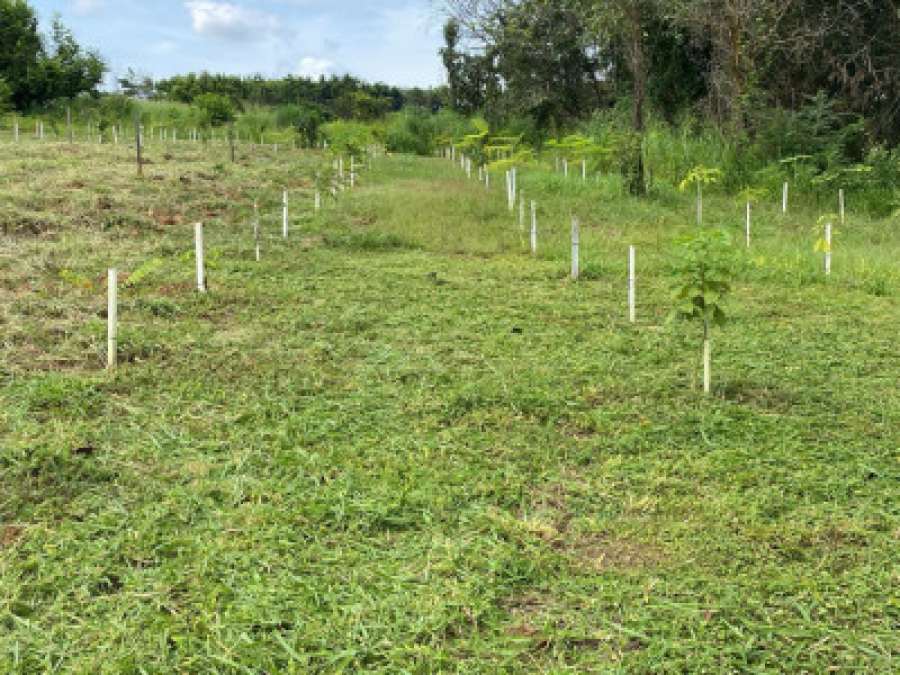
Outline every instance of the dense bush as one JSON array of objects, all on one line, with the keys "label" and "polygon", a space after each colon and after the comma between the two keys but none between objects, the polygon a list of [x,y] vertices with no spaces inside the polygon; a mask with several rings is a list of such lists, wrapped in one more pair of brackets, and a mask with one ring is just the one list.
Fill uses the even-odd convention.
[{"label": "dense bush", "polygon": [[373,125],[357,122],[337,120],[323,126],[323,132],[332,149],[344,152],[360,155],[377,140],[377,134]]},{"label": "dense bush", "polygon": [[235,106],[231,100],[227,97],[222,95],[209,93],[200,95],[194,99],[193,105],[202,111],[209,123],[215,126],[225,124],[234,121],[237,111]]},{"label": "dense bush", "polygon": [[121,124],[129,122],[134,114],[135,107],[132,100],[122,95],[110,95],[102,98],[99,105],[100,129],[106,129]]},{"label": "dense bush", "polygon": [[385,144],[388,150],[392,152],[425,155],[432,154],[434,147],[434,129],[431,116],[417,107],[407,107],[402,111],[389,117],[385,133]]},{"label": "dense bush", "polygon": [[289,127],[295,130],[307,147],[314,147],[317,143],[321,126],[328,120],[328,115],[322,107],[312,104],[298,105],[283,106],[277,109],[275,117],[277,126],[282,127]]}]

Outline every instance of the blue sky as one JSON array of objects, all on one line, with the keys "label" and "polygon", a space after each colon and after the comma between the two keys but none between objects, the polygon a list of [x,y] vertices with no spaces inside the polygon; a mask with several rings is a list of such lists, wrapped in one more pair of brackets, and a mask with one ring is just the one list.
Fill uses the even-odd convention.
[{"label": "blue sky", "polygon": [[401,86],[428,86],[441,84],[444,76],[437,50],[441,47],[441,18],[433,0],[158,0],[154,2],[134,0],[31,0],[46,31],[55,12],[60,14],[80,45],[98,49],[108,62],[114,77],[130,67],[158,78],[191,71],[279,77],[289,74],[312,76],[349,73],[369,81],[381,81]]}]

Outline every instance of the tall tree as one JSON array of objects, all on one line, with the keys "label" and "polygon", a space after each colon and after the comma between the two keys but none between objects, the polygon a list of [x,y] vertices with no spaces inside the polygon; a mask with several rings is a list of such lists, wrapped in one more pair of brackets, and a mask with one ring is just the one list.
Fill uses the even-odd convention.
[{"label": "tall tree", "polygon": [[[547,0],[447,0],[446,5],[451,18],[446,35],[450,47],[443,52],[451,83],[464,81],[465,65],[475,63],[480,69],[480,84],[485,93],[482,103],[490,118],[501,122],[512,116],[529,116],[543,129],[561,129],[601,105],[603,89],[601,77],[606,65],[603,60],[604,54],[592,40],[586,30],[585,16],[578,4],[567,0],[551,2]],[[461,35],[477,48],[479,55],[460,54]]]},{"label": "tall tree", "polygon": [[735,142],[739,146],[745,130],[748,103],[754,97],[759,80],[760,67],[777,40],[783,17],[790,7],[803,0],[673,0],[665,5],[665,13],[693,33],[698,40],[712,46],[712,60],[708,71],[709,90],[712,97],[713,109],[722,122],[728,122]]},{"label": "tall tree", "polygon": [[15,108],[24,109],[33,105],[40,105],[59,98],[71,98],[85,92],[95,92],[106,67],[97,52],[84,51],[58,17],[54,20],[49,38],[45,42],[38,30],[38,22],[34,10],[23,0],[0,0],[0,78],[5,80],[10,90],[10,98]]},{"label": "tall tree", "polygon": [[76,42],[72,34],[62,22],[60,16],[55,16],[53,22],[48,47],[45,51],[44,68],[48,99],[63,98],[73,98],[82,93],[96,92],[106,69],[105,63],[96,51],[86,51]]},{"label": "tall tree", "polygon": [[40,65],[43,55],[43,45],[38,29],[38,21],[34,10],[23,0],[0,0],[0,75],[6,83],[10,91],[9,97],[15,108],[22,109],[31,104],[41,91]]},{"label": "tall tree", "polygon": [[471,115],[484,108],[488,82],[488,60],[486,56],[469,54],[461,49],[461,28],[457,19],[449,19],[445,25],[444,30],[445,45],[440,52],[447,75],[450,94],[450,106],[455,110],[466,115]]},{"label": "tall tree", "polygon": [[623,170],[631,193],[638,196],[646,195],[646,183],[643,156],[643,142],[646,120],[645,108],[648,78],[645,39],[645,25],[655,16],[656,0],[566,0],[574,6],[582,6],[598,43],[618,45],[625,57],[626,66],[631,76],[633,85],[632,133],[623,161]]},{"label": "tall tree", "polygon": [[785,107],[796,107],[821,90],[838,100],[844,110],[865,116],[875,139],[894,145],[900,141],[900,5],[899,0],[795,0],[787,5],[779,18],[778,31],[771,43],[771,57],[765,61],[762,75],[776,102]]}]

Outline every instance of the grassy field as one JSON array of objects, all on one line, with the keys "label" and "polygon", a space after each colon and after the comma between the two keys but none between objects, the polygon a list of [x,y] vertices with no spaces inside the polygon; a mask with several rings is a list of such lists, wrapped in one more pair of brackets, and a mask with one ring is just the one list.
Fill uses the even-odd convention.
[{"label": "grassy field", "polygon": [[[834,274],[826,283],[812,230],[823,205],[779,214],[780,203],[757,207],[751,251],[740,251],[729,325],[714,333],[713,396],[699,392],[700,335],[697,326],[668,323],[675,237],[692,229],[693,205],[689,197],[662,190],[647,203],[623,198],[618,178],[606,176],[587,186],[545,171],[521,171],[521,187],[539,203],[539,255],[531,256],[497,178],[490,193],[446,160],[378,158],[363,171],[360,187],[312,214],[312,177],[332,160],[320,155],[242,148],[235,166],[221,147],[151,145],[142,181],[125,147],[4,141],[0,151],[0,671],[106,673],[221,672],[886,672],[900,670],[900,363],[897,353],[900,235],[891,223],[851,215],[835,237]],[[105,374],[105,274],[112,265],[120,270],[120,369]],[[194,292],[192,222],[205,222],[210,293]],[[742,236],[743,209],[733,199],[711,195],[705,218]],[[570,215],[581,217],[583,280],[568,279],[568,228]],[[638,323],[627,322],[627,245],[638,250]],[[263,212],[262,262],[253,261],[252,200]],[[290,238],[281,239],[281,189],[294,199]]]}]

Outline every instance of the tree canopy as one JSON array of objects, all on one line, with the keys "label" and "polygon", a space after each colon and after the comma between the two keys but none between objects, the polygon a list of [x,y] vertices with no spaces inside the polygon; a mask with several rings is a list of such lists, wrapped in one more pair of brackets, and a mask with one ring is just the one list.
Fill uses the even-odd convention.
[{"label": "tree canopy", "polygon": [[85,93],[96,94],[105,70],[105,64],[97,52],[83,49],[58,17],[54,18],[49,35],[41,35],[35,10],[25,0],[0,0],[0,104],[5,94],[7,103],[20,110],[45,104],[58,99],[75,97]]},{"label": "tree canopy", "polygon": [[484,110],[488,117],[500,122],[520,114],[563,119],[581,118],[630,98],[635,133],[641,132],[645,103],[668,120],[686,113],[705,115],[729,130],[736,143],[753,134],[773,108],[797,111],[822,92],[835,101],[837,111],[863,117],[874,139],[894,145],[900,140],[900,0],[444,0],[449,20],[443,56],[453,92],[452,105],[459,111]]}]

